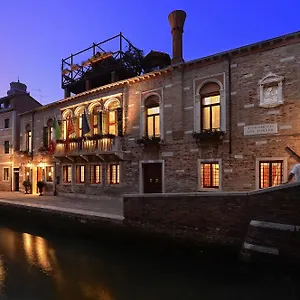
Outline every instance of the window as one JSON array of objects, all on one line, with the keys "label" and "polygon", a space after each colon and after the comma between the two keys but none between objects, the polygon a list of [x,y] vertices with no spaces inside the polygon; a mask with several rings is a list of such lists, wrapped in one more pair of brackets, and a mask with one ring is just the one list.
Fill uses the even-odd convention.
[{"label": "window", "polygon": [[32,136],[31,127],[29,123],[27,126],[26,124],[25,139],[25,150],[29,152],[33,151],[32,150]]},{"label": "window", "polygon": [[3,181],[9,181],[9,168],[4,168],[3,171]]},{"label": "window", "polygon": [[9,150],[10,144],[9,146],[9,141],[5,141],[4,144],[4,152],[5,154],[9,154]]},{"label": "window", "polygon": [[108,184],[119,184],[120,182],[120,171],[119,164],[109,164],[107,170],[107,180]]},{"label": "window", "polygon": [[46,181],[49,182],[53,182],[53,167],[51,166],[46,166]]},{"label": "window", "polygon": [[72,179],[72,167],[70,166],[63,166],[63,183],[71,183]]},{"label": "window", "polygon": [[145,126],[146,124],[145,132],[147,136],[152,137],[160,137],[160,113],[159,100],[157,96],[151,96],[146,99],[145,104],[146,119]]},{"label": "window", "polygon": [[200,183],[201,188],[208,188],[215,189],[219,189],[219,184],[220,178],[219,180],[220,175],[219,168],[219,163],[217,162],[202,162],[201,165],[201,171],[200,169],[201,175],[201,185]]},{"label": "window", "polygon": [[47,122],[47,127],[46,125],[43,129],[43,146],[48,149],[51,143],[52,134],[53,130],[53,119],[49,119]]},{"label": "window", "polygon": [[201,102],[201,107],[202,113],[201,111],[202,119],[202,130],[205,130],[220,129],[220,95],[216,95],[212,96],[208,96],[202,97]]},{"label": "window", "polygon": [[76,183],[84,183],[85,181],[85,166],[83,165],[79,165],[77,166],[76,167]]},{"label": "window", "polygon": [[4,128],[10,128],[10,119],[8,118],[4,120]]},{"label": "window", "polygon": [[102,182],[102,166],[100,165],[91,165],[90,168],[90,172],[91,172],[90,176],[91,184],[101,184]]},{"label": "window", "polygon": [[92,116],[93,124],[93,134],[95,135],[99,133],[98,126],[98,122],[99,116],[97,114],[93,114]]},{"label": "window", "polygon": [[259,164],[259,187],[260,189],[278,185],[282,183],[283,181],[283,161],[260,161]]},{"label": "window", "polygon": [[117,135],[118,131],[117,124],[118,126],[117,110],[120,106],[118,101],[113,101],[109,103],[107,107],[108,112],[107,119],[108,129],[108,133],[113,135]]},{"label": "window", "polygon": [[25,171],[24,169],[25,173],[25,180],[30,181],[30,167],[25,167]]}]

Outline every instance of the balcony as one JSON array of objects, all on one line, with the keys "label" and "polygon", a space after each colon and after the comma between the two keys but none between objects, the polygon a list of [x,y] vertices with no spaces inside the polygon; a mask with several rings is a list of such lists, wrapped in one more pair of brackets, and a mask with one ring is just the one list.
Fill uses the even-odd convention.
[{"label": "balcony", "polygon": [[83,157],[87,161],[89,161],[91,157],[97,157],[102,160],[106,160],[111,159],[119,160],[123,158],[123,153],[122,148],[121,137],[115,136],[111,137],[92,137],[72,139],[68,141],[66,140],[61,140],[57,141],[57,143],[54,155],[57,158],[64,157],[74,160],[74,157]]}]

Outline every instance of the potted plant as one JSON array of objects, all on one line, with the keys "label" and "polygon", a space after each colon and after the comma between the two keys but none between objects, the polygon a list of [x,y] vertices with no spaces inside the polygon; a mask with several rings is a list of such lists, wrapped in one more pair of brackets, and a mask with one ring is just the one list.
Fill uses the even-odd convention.
[{"label": "potted plant", "polygon": [[31,187],[31,182],[29,180],[25,180],[23,183],[23,185],[25,189],[25,194],[29,194],[29,191]]},{"label": "potted plant", "polygon": [[159,143],[160,145],[161,139],[162,138],[154,136],[150,136],[146,135],[147,136],[144,136],[136,141],[137,143],[137,144],[146,146],[147,145],[157,145],[158,147]]},{"label": "potted plant", "polygon": [[38,195],[41,196],[43,195],[43,190],[45,186],[45,183],[42,181],[38,181],[37,184],[38,189],[40,194]]},{"label": "potted plant", "polygon": [[219,143],[223,140],[225,132],[219,129],[206,129],[199,132],[193,132],[192,136],[196,141],[199,146],[203,143]]}]

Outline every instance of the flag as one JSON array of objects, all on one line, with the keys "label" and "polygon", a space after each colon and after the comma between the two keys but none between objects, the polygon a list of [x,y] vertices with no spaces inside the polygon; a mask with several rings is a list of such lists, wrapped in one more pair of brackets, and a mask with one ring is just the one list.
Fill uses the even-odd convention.
[{"label": "flag", "polygon": [[61,132],[60,127],[55,117],[54,116],[53,125],[51,136],[51,139],[49,147],[49,151],[50,153],[54,153],[56,145],[56,141],[60,139],[61,135]]},{"label": "flag", "polygon": [[83,136],[89,132],[90,132],[90,128],[86,113],[84,110],[84,114],[82,116],[82,136]]},{"label": "flag", "polygon": [[71,134],[75,133],[75,128],[73,123],[72,118],[68,118],[67,121],[67,133],[66,138],[68,139]]}]

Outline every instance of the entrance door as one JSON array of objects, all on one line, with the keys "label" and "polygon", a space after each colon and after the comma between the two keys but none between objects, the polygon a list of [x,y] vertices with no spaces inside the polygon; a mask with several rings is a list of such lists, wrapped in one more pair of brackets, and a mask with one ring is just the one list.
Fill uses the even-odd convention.
[{"label": "entrance door", "polygon": [[147,163],[143,164],[143,177],[144,183],[143,181],[144,189],[144,193],[162,193],[162,164],[160,163]]},{"label": "entrance door", "polygon": [[14,168],[14,191],[19,191],[19,168]]}]

